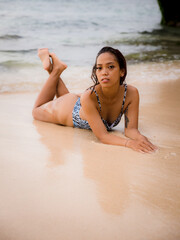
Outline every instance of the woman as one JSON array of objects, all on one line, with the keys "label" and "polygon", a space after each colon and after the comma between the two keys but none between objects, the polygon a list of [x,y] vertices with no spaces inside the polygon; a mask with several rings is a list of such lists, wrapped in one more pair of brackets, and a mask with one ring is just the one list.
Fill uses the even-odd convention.
[{"label": "woman", "polygon": [[[138,121],[139,99],[138,90],[132,86],[124,84],[124,81],[127,73],[126,66],[126,60],[119,50],[109,47],[104,47],[99,52],[96,58],[96,61],[92,71],[92,79],[95,83],[94,86],[88,89],[82,94],[80,96],[69,92],[60,77],[61,73],[67,68],[67,65],[60,61],[54,53],[49,53],[48,49],[39,49],[38,54],[43,64],[44,69],[49,72],[49,77],[38,96],[33,109],[33,117],[38,120],[74,127],[89,129],[91,129],[95,135],[102,143],[114,145],[124,146],[143,153],[147,153],[155,151],[157,148],[144,136],[138,131]],[[123,138],[109,133],[110,130],[119,123],[123,114],[125,114],[125,135],[128,139]],[[52,62],[51,64],[50,58],[51,56]],[[54,99],[55,95],[58,98]]]}]

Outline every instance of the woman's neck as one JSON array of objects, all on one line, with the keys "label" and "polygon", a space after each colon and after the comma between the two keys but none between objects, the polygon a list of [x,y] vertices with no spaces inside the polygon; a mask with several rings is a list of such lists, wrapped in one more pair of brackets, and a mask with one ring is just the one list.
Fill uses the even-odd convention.
[{"label": "woman's neck", "polygon": [[108,101],[112,101],[117,98],[120,90],[120,87],[119,82],[118,84],[111,87],[105,87],[103,88],[100,84],[100,90],[101,98]]}]

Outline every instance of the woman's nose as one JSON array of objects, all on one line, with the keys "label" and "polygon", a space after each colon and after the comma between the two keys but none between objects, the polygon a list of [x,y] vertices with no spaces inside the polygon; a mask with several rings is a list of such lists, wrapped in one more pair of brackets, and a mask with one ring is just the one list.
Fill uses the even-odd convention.
[{"label": "woman's nose", "polygon": [[108,71],[105,67],[102,72],[103,75],[107,75],[108,73]]}]

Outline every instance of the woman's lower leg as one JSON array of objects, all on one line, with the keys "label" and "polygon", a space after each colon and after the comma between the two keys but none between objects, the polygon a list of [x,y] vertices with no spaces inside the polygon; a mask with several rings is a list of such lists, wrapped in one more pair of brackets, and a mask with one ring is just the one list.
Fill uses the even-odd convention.
[{"label": "woman's lower leg", "polygon": [[70,92],[69,91],[61,78],[60,76],[58,83],[57,82],[56,95],[57,98],[66,94]]},{"label": "woman's lower leg", "polygon": [[52,58],[53,62],[53,67],[52,71],[49,76],[49,77],[41,90],[39,94],[35,103],[34,108],[38,107],[54,99],[55,94],[56,96],[57,90],[57,85],[59,81],[61,73],[67,68],[67,65],[62,62],[57,58],[55,54],[51,53],[53,54],[50,54]]},{"label": "woman's lower leg", "polygon": [[[42,49],[38,49],[38,55],[41,61],[42,61],[43,67],[49,74],[52,72],[53,68],[53,62],[50,61],[50,54],[48,48],[40,48]],[[57,98],[65,94],[69,93],[69,91],[61,78],[60,77],[58,83],[57,81],[56,96]]]}]

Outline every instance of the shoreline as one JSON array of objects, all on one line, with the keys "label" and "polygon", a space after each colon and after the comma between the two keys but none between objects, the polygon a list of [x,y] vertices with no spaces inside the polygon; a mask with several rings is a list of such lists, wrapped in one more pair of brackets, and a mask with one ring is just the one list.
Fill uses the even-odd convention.
[{"label": "shoreline", "polygon": [[[174,60],[176,61],[157,62],[144,62],[133,64],[127,64],[127,76],[126,78],[127,84],[131,84],[133,85],[150,82],[155,84],[158,82],[172,82],[178,80],[178,76],[180,75],[180,60]],[[8,93],[30,93],[39,92],[44,82],[48,76],[48,72],[44,71],[41,63],[35,67],[30,68],[18,69],[18,68],[8,72],[6,71],[1,73],[0,80],[0,95]],[[83,91],[93,84],[93,83],[90,77],[92,68],[89,66],[70,66],[62,73],[62,78],[70,91],[77,93]],[[3,80],[6,79],[6,81]]]}]

